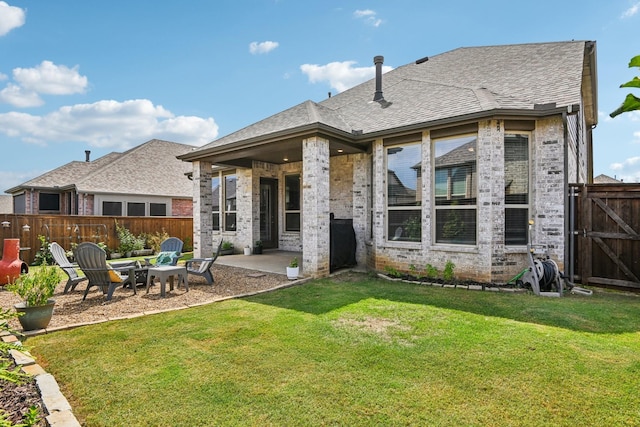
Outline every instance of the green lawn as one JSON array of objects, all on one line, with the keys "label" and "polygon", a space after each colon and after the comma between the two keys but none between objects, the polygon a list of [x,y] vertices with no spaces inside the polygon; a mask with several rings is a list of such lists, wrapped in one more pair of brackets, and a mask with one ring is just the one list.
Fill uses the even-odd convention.
[{"label": "green lawn", "polygon": [[88,426],[202,426],[206,425],[295,426],[406,426],[493,426],[516,425],[539,426],[599,426],[640,425],[640,297],[608,293],[558,298],[440,288],[384,281],[364,275],[350,274],[240,300],[231,300],[197,308],[96,325],[30,338],[25,342],[48,371],[55,375],[79,419]]}]

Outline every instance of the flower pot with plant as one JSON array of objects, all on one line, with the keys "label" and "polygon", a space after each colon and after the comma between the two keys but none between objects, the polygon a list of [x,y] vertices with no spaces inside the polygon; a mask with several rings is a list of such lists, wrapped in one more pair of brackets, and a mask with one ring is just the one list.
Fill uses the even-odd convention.
[{"label": "flower pot with plant", "polygon": [[255,243],[253,250],[253,253],[256,254],[262,254],[263,250],[263,244],[261,240],[257,240]]},{"label": "flower pot with plant", "polygon": [[19,320],[24,330],[44,329],[49,323],[51,319],[55,302],[52,298],[56,288],[63,278],[58,267],[54,265],[44,264],[38,268],[33,268],[31,273],[26,274],[22,274],[12,283],[7,286],[7,289],[22,298],[23,301],[14,305],[14,307],[19,314]]},{"label": "flower pot with plant", "polygon": [[290,262],[286,269],[287,273],[287,278],[293,280],[293,279],[297,279],[299,274],[299,266],[297,257],[294,257]]},{"label": "flower pot with plant", "polygon": [[220,255],[232,255],[234,252],[234,246],[232,242],[228,241],[223,241],[222,244],[221,248]]},{"label": "flower pot with plant", "polygon": [[251,255],[252,251],[251,247],[248,245],[244,247],[244,255],[249,256],[247,255]]}]

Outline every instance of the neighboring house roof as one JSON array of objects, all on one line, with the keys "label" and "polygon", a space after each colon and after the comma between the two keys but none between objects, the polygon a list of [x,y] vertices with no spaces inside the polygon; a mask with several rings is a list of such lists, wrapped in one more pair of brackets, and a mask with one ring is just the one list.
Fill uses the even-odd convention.
[{"label": "neighboring house roof", "polygon": [[13,200],[12,196],[8,195],[0,195],[0,214],[9,214],[13,213]]},{"label": "neighboring house roof", "polygon": [[622,183],[622,181],[616,179],[604,174],[600,174],[594,178],[593,182],[597,184],[618,183]]},{"label": "neighboring house roof", "polygon": [[14,193],[27,189],[52,189],[62,191],[74,189],[78,192],[92,194],[133,194],[192,198],[193,191],[192,184],[186,174],[191,172],[191,165],[176,159],[177,156],[194,149],[194,146],[153,139],[122,153],[112,152],[93,161],[73,161],[8,190],[5,193]]},{"label": "neighboring house roof", "polygon": [[[538,117],[583,107],[588,126],[597,122],[595,59],[595,42],[585,41],[561,42],[460,48],[402,66],[382,75],[383,103],[373,102],[376,78],[368,81],[318,103],[307,101],[214,141],[180,157],[186,161],[217,157],[223,160],[234,156],[228,154],[233,150],[239,155],[241,150],[277,141],[285,144],[302,135],[320,132],[347,143],[367,143],[376,137],[495,114]],[[225,152],[226,157],[218,157]]]}]

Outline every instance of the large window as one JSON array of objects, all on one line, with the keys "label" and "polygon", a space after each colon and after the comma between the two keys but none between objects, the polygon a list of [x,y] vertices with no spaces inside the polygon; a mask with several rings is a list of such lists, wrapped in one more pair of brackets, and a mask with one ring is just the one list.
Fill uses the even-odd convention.
[{"label": "large window", "polygon": [[219,176],[212,177],[212,206],[213,226],[213,230],[218,231],[220,230],[220,207],[221,191],[220,180]]},{"label": "large window", "polygon": [[236,231],[236,225],[237,208],[236,201],[236,189],[237,179],[235,175],[224,175],[224,198],[225,202],[224,209],[224,214],[225,222],[224,227],[225,231]]},{"label": "large window", "polygon": [[436,243],[443,243],[472,245],[476,244],[477,213],[476,205],[477,191],[476,156],[476,135],[469,135],[435,140],[434,145],[434,186],[436,207],[435,208],[435,233]]},{"label": "large window", "polygon": [[60,212],[60,195],[56,193],[39,193],[39,212]]},{"label": "large window", "polygon": [[527,245],[527,228],[529,213],[529,135],[525,133],[511,133],[505,135],[504,143],[505,195],[505,245]]},{"label": "large window", "polygon": [[422,233],[421,224],[421,143],[386,147],[387,179],[387,240],[421,242]]},{"label": "large window", "polygon": [[300,203],[300,175],[287,175],[285,178],[285,231],[298,232],[300,231],[301,216]]}]

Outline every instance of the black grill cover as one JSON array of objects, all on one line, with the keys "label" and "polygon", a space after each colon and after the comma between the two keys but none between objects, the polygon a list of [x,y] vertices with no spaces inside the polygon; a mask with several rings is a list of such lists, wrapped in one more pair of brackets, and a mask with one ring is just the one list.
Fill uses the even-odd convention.
[{"label": "black grill cover", "polygon": [[351,267],[356,266],[356,243],[355,232],[353,228],[353,219],[336,219],[332,218],[330,221],[330,273],[340,268]]}]

